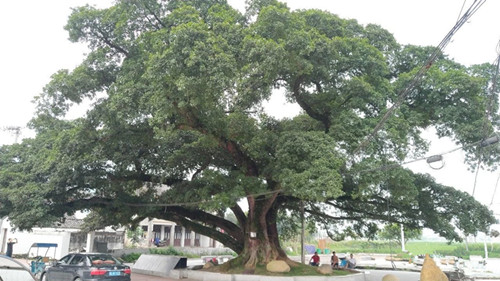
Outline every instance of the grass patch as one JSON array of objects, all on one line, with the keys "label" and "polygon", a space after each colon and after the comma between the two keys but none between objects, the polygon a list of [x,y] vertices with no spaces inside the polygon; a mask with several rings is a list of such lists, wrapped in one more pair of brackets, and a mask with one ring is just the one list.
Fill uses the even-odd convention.
[{"label": "grass patch", "polygon": [[[444,256],[454,256],[461,257],[467,259],[472,255],[480,256],[484,256],[484,243],[469,243],[468,252],[466,248],[465,243],[451,243],[451,244],[440,242],[418,242],[412,242],[408,243],[406,247],[411,253],[416,254],[424,254],[426,253]],[[487,244],[488,252],[488,256],[491,258],[500,258],[500,244],[494,242],[492,250],[491,244]]]},{"label": "grass patch", "polygon": [[385,254],[392,253],[396,254],[401,253],[401,248],[399,244],[393,242],[379,241],[364,241],[353,240],[349,241],[332,242],[327,244],[327,248],[338,253],[376,253]]},{"label": "grass patch", "polygon": [[[334,270],[332,274],[322,274],[317,271],[317,267],[302,264],[298,264],[291,267],[290,272],[278,273],[268,272],[265,265],[257,265],[254,272],[250,275],[275,276],[281,276],[285,277],[292,276],[343,276],[353,274],[353,272],[346,270]],[[207,270],[217,272],[229,274],[244,274],[249,275],[249,273],[245,270],[244,266],[232,267],[226,271],[221,271],[221,266],[216,266]]]}]

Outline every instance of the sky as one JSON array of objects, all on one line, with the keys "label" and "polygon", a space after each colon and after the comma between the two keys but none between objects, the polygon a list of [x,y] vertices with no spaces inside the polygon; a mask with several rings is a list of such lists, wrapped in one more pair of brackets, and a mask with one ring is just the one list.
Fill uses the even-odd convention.
[{"label": "sky", "polygon": [[[69,42],[67,33],[63,28],[70,13],[70,8],[87,4],[104,7],[110,4],[109,0],[26,0],[22,1],[0,1],[0,32],[2,39],[0,46],[0,128],[15,126],[25,127],[34,113],[33,97],[41,93],[43,88],[50,80],[50,76],[60,69],[72,69],[81,62],[87,49],[83,45]],[[284,0],[291,9],[302,9],[315,8],[329,11],[343,18],[355,19],[361,24],[375,23],[393,33],[398,43],[407,44],[437,46],[459,18],[462,7],[464,11],[472,4],[473,0],[331,0]],[[452,58],[464,65],[478,64],[488,62],[493,63],[497,56],[497,45],[500,39],[500,1],[490,0],[485,2],[466,24],[456,33],[444,51]],[[476,179],[475,171],[468,171],[463,162],[463,153],[459,151],[445,155],[444,166],[440,169],[432,169],[424,160],[406,166],[420,172],[431,174],[440,183],[471,193],[476,184],[475,198],[484,204],[489,205],[500,215],[500,194],[493,195],[499,174],[479,171]],[[456,146],[448,140],[436,140],[430,130],[425,132],[432,141],[431,150],[428,155],[439,154],[452,150]],[[270,103],[288,110],[280,110],[279,118],[297,113],[297,107],[287,104],[276,96]],[[15,137],[6,130],[0,132],[0,145],[14,143]],[[244,10],[244,0],[228,0],[229,3],[240,10]],[[30,136],[30,132],[24,129],[20,138]]]}]

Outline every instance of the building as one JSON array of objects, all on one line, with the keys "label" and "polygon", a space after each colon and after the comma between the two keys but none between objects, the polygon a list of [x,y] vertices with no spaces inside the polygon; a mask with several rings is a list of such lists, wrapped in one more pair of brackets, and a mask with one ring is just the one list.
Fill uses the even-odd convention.
[{"label": "building", "polygon": [[38,228],[34,228],[30,231],[19,231],[14,229],[7,218],[3,219],[0,224],[0,241],[2,241],[0,248],[0,253],[5,253],[8,239],[12,238],[16,238],[18,243],[13,246],[13,255],[21,255],[25,254],[29,257],[33,257],[37,255],[45,254],[45,252],[36,252],[30,251],[30,247],[35,243],[56,243],[58,248],[50,250],[49,256],[58,259],[64,256],[70,252],[78,252],[83,250],[104,252],[115,249],[122,249],[124,246],[125,229],[116,230],[110,229],[105,229],[88,233],[82,232],[81,227],[83,220],[70,215],[61,223],[55,223],[53,227]]},{"label": "building", "polygon": [[145,219],[139,224],[145,234],[145,238],[151,246],[156,237],[166,246],[181,247],[219,248],[224,246],[215,240],[206,236],[196,233],[181,226],[176,225],[174,222],[158,219]]},{"label": "building", "polygon": [[[30,247],[35,243],[55,243],[58,245],[56,249],[51,249],[47,255],[54,258],[58,259],[71,252],[87,251],[88,252],[111,252],[125,248],[127,241],[125,228],[114,229],[108,228],[88,233],[81,230],[83,220],[72,216],[66,217],[63,223],[56,223],[53,227],[39,228],[33,228],[32,231],[16,231],[11,225],[7,217],[0,220],[0,253],[6,253],[7,244],[8,238],[16,238],[18,242],[13,248],[13,255],[21,255],[26,254],[30,257],[43,254],[30,251]],[[143,243],[139,245],[145,247],[149,247],[153,246],[154,238],[158,237],[162,241],[165,246],[209,248],[222,247],[222,244],[208,237],[195,233],[170,221],[155,219],[149,220],[145,219],[139,224],[144,231]]]}]

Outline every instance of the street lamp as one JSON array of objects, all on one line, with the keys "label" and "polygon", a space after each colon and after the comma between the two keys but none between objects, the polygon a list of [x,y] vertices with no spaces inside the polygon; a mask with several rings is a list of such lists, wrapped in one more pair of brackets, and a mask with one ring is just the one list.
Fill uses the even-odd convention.
[{"label": "street lamp", "polygon": [[494,144],[499,142],[500,138],[498,135],[495,135],[495,136],[488,138],[482,141],[480,145],[482,147],[486,147]]},{"label": "street lamp", "polygon": [[[432,169],[438,170],[444,167],[444,163],[443,156],[441,155],[434,155],[427,158],[426,161]],[[442,164],[438,167],[434,167],[430,164],[433,163],[437,162],[440,161],[441,163]]]}]

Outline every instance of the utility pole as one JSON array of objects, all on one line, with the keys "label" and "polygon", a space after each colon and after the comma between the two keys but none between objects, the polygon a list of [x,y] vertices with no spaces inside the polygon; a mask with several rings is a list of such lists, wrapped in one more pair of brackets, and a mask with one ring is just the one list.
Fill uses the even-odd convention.
[{"label": "utility pole", "polygon": [[403,224],[400,224],[401,234],[401,242],[402,252],[406,252],[405,246],[404,233],[404,228]]},{"label": "utility pole", "polygon": [[[484,140],[480,143],[480,147],[485,147],[493,145],[497,145],[500,141],[500,136],[497,131],[496,133],[495,131],[495,135]],[[488,253],[487,244],[486,240],[489,234],[485,232],[485,237],[483,243],[484,243],[484,247],[485,259],[488,259]],[[496,190],[498,183],[498,178],[497,180],[490,205],[490,208],[493,202],[493,198],[495,195]],[[496,74],[498,74],[500,66],[500,54],[497,59],[497,72]],[[473,199],[476,185],[476,180],[474,183],[474,188],[472,194]],[[466,249],[468,252],[468,247],[467,240],[465,240],[466,244]],[[495,75],[494,80],[495,82],[497,75]],[[495,83],[493,85],[493,90],[495,86]],[[479,165],[477,170],[478,172],[479,170]],[[500,47],[500,41],[498,46]],[[476,178],[477,176],[477,171],[476,173]]]},{"label": "utility pole", "polygon": [[305,264],[304,245],[305,227],[304,208],[304,204],[302,200],[301,203],[301,263],[304,264]]},{"label": "utility pole", "polygon": [[488,259],[488,254],[487,243],[486,239],[487,240],[488,235],[489,234],[485,233],[486,235],[483,242],[484,242],[484,249],[485,255],[485,259]]},{"label": "utility pole", "polygon": [[3,131],[7,131],[11,133],[15,138],[14,143],[18,143],[19,136],[21,135],[21,127],[19,126],[7,126],[2,128]]}]

